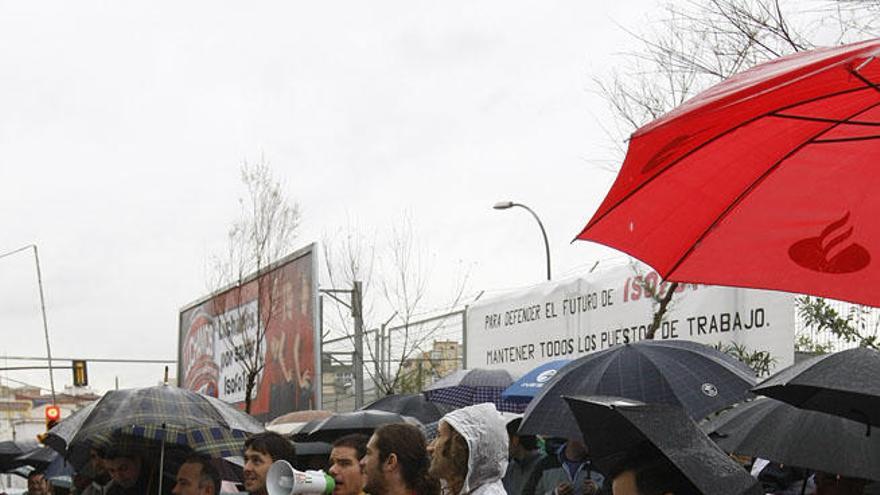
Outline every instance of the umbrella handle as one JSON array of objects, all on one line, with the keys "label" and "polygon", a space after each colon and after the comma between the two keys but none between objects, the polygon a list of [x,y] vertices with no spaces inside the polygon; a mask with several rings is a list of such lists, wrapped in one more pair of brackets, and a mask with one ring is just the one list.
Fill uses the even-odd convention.
[{"label": "umbrella handle", "polygon": [[158,494],[161,495],[163,492],[164,461],[165,451],[165,425],[163,422],[162,428],[163,432],[160,451],[160,464],[158,472],[159,473],[158,488]]},{"label": "umbrella handle", "polygon": [[805,475],[801,490],[800,495],[805,495],[805,493],[808,481],[810,476],[810,472],[809,471],[805,471],[804,475]]}]

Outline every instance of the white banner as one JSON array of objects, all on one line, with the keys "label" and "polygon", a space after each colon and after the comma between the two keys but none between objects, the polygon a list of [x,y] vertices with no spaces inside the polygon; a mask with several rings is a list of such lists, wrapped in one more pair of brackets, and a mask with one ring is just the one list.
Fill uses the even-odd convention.
[{"label": "white banner", "polygon": [[[573,358],[619,344],[643,339],[658,304],[644,291],[645,284],[656,287],[659,277],[644,264],[610,269],[581,278],[546,283],[529,290],[507,295],[470,306],[467,313],[466,355],[468,368],[503,368],[518,376],[545,362],[565,358]],[[747,352],[768,351],[774,360],[772,370],[792,365],[794,357],[794,296],[786,293],[689,284],[678,286],[662,326],[655,335],[655,339],[683,339],[714,345],[718,343],[742,346]],[[660,291],[665,292],[665,282]]]},{"label": "white banner", "polygon": [[[246,375],[244,366],[238,362],[245,358],[251,366],[258,362],[256,354],[256,341],[253,336],[261,335],[260,349],[262,353],[266,350],[265,332],[258,332],[257,327],[260,323],[258,316],[258,305],[255,299],[214,317],[213,324],[216,328],[215,351],[214,359],[219,365],[219,383],[218,398],[230,403],[243,402],[245,398]],[[255,390],[258,390],[262,377],[261,371],[256,378]]]}]

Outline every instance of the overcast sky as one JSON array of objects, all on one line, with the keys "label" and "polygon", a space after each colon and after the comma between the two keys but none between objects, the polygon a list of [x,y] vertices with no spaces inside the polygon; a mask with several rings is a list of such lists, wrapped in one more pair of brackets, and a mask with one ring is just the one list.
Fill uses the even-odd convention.
[{"label": "overcast sky", "polygon": [[[431,256],[433,281],[442,286],[456,269],[470,270],[470,291],[499,292],[540,282],[544,276],[544,248],[535,222],[524,210],[494,211],[490,206],[503,198],[525,203],[539,214],[547,227],[555,276],[569,275],[615,253],[584,242],[570,243],[595,210],[614,177],[602,167],[611,147],[601,125],[609,115],[590,78],[607,73],[633,41],[621,26],[637,30],[656,2],[521,1],[267,2],[0,2],[0,253],[33,243],[39,245],[53,356],[176,359],[178,310],[206,292],[205,269],[210,254],[221,249],[241,191],[238,172],[242,161],[265,158],[303,210],[300,246],[355,223],[368,232],[379,232],[406,213]],[[13,356],[46,355],[33,257],[26,251],[0,260],[0,355]],[[161,366],[90,364],[90,379],[97,388],[151,385],[161,380]],[[46,372],[0,372],[1,376],[46,387]],[[70,383],[70,370],[56,372],[56,387]],[[0,360],[7,367],[26,363]]]}]

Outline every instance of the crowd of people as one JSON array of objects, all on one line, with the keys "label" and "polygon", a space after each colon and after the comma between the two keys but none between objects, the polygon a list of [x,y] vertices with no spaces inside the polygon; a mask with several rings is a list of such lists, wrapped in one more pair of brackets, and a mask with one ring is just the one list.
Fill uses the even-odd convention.
[{"label": "crowd of people", "polygon": [[[554,440],[518,434],[520,417],[504,417],[489,403],[453,410],[439,421],[436,436],[429,443],[422,428],[406,423],[382,425],[370,435],[348,434],[335,439],[324,466],[334,482],[333,495],[690,495],[699,492],[668,459],[649,450],[635,451],[621,459],[613,470],[603,473],[594,467],[587,444],[581,439]],[[174,475],[160,489],[155,460],[109,448],[105,450],[92,450],[85,476],[77,476],[72,491],[82,495],[217,495],[237,490],[225,484],[218,460],[195,454],[185,457]],[[751,467],[753,475],[762,482],[765,494],[859,495],[865,493],[866,482],[821,473],[813,474],[758,459]],[[296,453],[295,444],[282,435],[268,431],[250,436],[244,443],[241,489],[252,495],[271,495],[267,488],[267,476],[273,463],[283,460],[300,469],[306,464]],[[28,480],[28,495],[59,495],[41,473],[32,473]]]}]

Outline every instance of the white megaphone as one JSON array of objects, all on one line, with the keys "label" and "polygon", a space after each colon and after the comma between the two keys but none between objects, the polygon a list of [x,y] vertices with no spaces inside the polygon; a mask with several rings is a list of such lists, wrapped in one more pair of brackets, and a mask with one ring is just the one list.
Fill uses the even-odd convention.
[{"label": "white megaphone", "polygon": [[331,494],[335,487],[335,479],[321,471],[299,471],[294,469],[288,461],[280,460],[273,463],[267,474],[266,485],[269,495],[325,494]]}]

